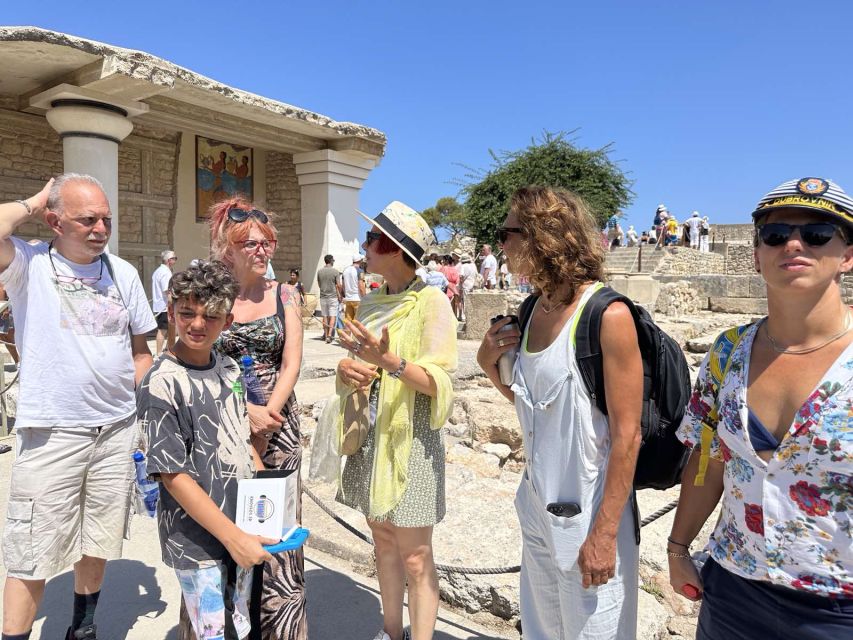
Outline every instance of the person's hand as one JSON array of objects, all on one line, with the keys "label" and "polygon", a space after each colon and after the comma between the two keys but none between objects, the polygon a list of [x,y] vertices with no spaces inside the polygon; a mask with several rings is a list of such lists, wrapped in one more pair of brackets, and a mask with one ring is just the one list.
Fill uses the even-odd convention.
[{"label": "person's hand", "polygon": [[[685,558],[668,556],[670,583],[675,592],[689,600],[697,601],[702,599],[703,585],[698,572],[691,558]],[[682,548],[673,548],[672,551],[683,552],[687,552]]]},{"label": "person's hand", "polygon": [[350,358],[344,358],[339,362],[337,372],[340,379],[343,384],[357,388],[365,388],[369,386],[376,377],[377,366],[367,365]]},{"label": "person's hand", "polygon": [[40,191],[26,200],[30,206],[32,211],[32,215],[44,220],[44,213],[46,212],[49,193],[54,182],[54,178],[51,178]]},{"label": "person's hand", "polygon": [[519,344],[520,340],[520,331],[516,328],[499,333],[500,329],[509,323],[513,319],[511,316],[502,319],[492,325],[486,333],[483,339],[477,354],[477,361],[481,368],[485,371],[495,365],[502,354],[508,351]]},{"label": "person's hand", "polygon": [[268,439],[276,431],[280,429],[284,422],[284,417],[278,412],[268,408],[264,405],[261,406],[247,403],[247,408],[249,416],[251,433],[254,435],[261,435]]},{"label": "person's hand", "polygon": [[602,586],[615,575],[616,553],[616,536],[597,533],[594,529],[588,536],[580,548],[578,556],[578,563],[582,578],[582,585],[585,589],[591,586]]},{"label": "person's hand", "polygon": [[275,544],[280,541],[246,533],[238,529],[237,532],[232,539],[225,543],[226,548],[233,559],[242,569],[249,569],[254,566],[272,560],[272,555],[261,546],[264,544],[270,545]]},{"label": "person's hand", "polygon": [[381,337],[377,338],[361,323],[357,320],[345,321],[347,329],[339,332],[339,339],[342,345],[367,363],[380,366],[388,353],[390,340],[387,327],[383,325]]}]

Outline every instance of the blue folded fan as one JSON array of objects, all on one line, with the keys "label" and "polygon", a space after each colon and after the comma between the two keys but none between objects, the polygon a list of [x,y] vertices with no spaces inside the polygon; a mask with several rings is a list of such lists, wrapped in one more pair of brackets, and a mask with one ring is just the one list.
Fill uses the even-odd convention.
[{"label": "blue folded fan", "polygon": [[309,536],[309,530],[300,527],[288,532],[289,531],[283,531],[283,538],[280,542],[270,545],[263,545],[264,549],[270,553],[279,553],[283,551],[292,550],[296,549],[302,546]]}]

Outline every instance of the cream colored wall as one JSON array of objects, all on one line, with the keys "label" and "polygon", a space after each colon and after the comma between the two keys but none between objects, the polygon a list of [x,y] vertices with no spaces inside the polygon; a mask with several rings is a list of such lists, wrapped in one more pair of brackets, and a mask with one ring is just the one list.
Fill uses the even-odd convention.
[{"label": "cream colored wall", "polygon": [[[196,176],[195,165],[195,132],[186,129],[181,136],[181,148],[179,154],[177,200],[177,210],[174,229],[174,250],[179,258],[175,269],[180,270],[187,267],[190,261],[195,258],[207,258],[209,254],[209,231],[206,222],[196,222],[195,209],[196,205],[195,200]],[[254,199],[257,204],[263,207],[266,201],[266,154],[264,150],[255,148],[253,161],[254,183]]]}]

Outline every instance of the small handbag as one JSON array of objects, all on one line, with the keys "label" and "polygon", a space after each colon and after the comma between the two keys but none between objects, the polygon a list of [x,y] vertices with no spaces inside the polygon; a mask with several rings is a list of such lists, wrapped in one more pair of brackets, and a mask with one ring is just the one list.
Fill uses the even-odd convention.
[{"label": "small handbag", "polygon": [[370,415],[369,404],[369,388],[356,390],[346,397],[343,416],[343,432],[341,442],[341,454],[349,456],[358,452],[364,444],[368,432]]}]

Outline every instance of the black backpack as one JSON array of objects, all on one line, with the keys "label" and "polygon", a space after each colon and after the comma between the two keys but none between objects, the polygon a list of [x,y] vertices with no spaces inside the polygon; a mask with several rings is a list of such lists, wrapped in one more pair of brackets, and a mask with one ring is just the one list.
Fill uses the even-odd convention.
[{"label": "black backpack", "polygon": [[[652,488],[662,490],[678,484],[690,451],[677,439],[675,433],[680,424],[690,397],[691,389],[688,365],[679,345],[655,324],[646,310],[635,305],[631,300],[608,287],[601,287],[587,301],[581,312],[575,332],[576,359],[585,385],[592,400],[603,414],[607,414],[600,336],[601,321],[605,309],[614,302],[623,302],[631,311],[634,317],[643,364],[644,384],[641,422],[642,442],[638,457],[633,484],[635,489]],[[531,316],[537,294],[530,294],[519,308],[519,325],[522,333]]]}]

